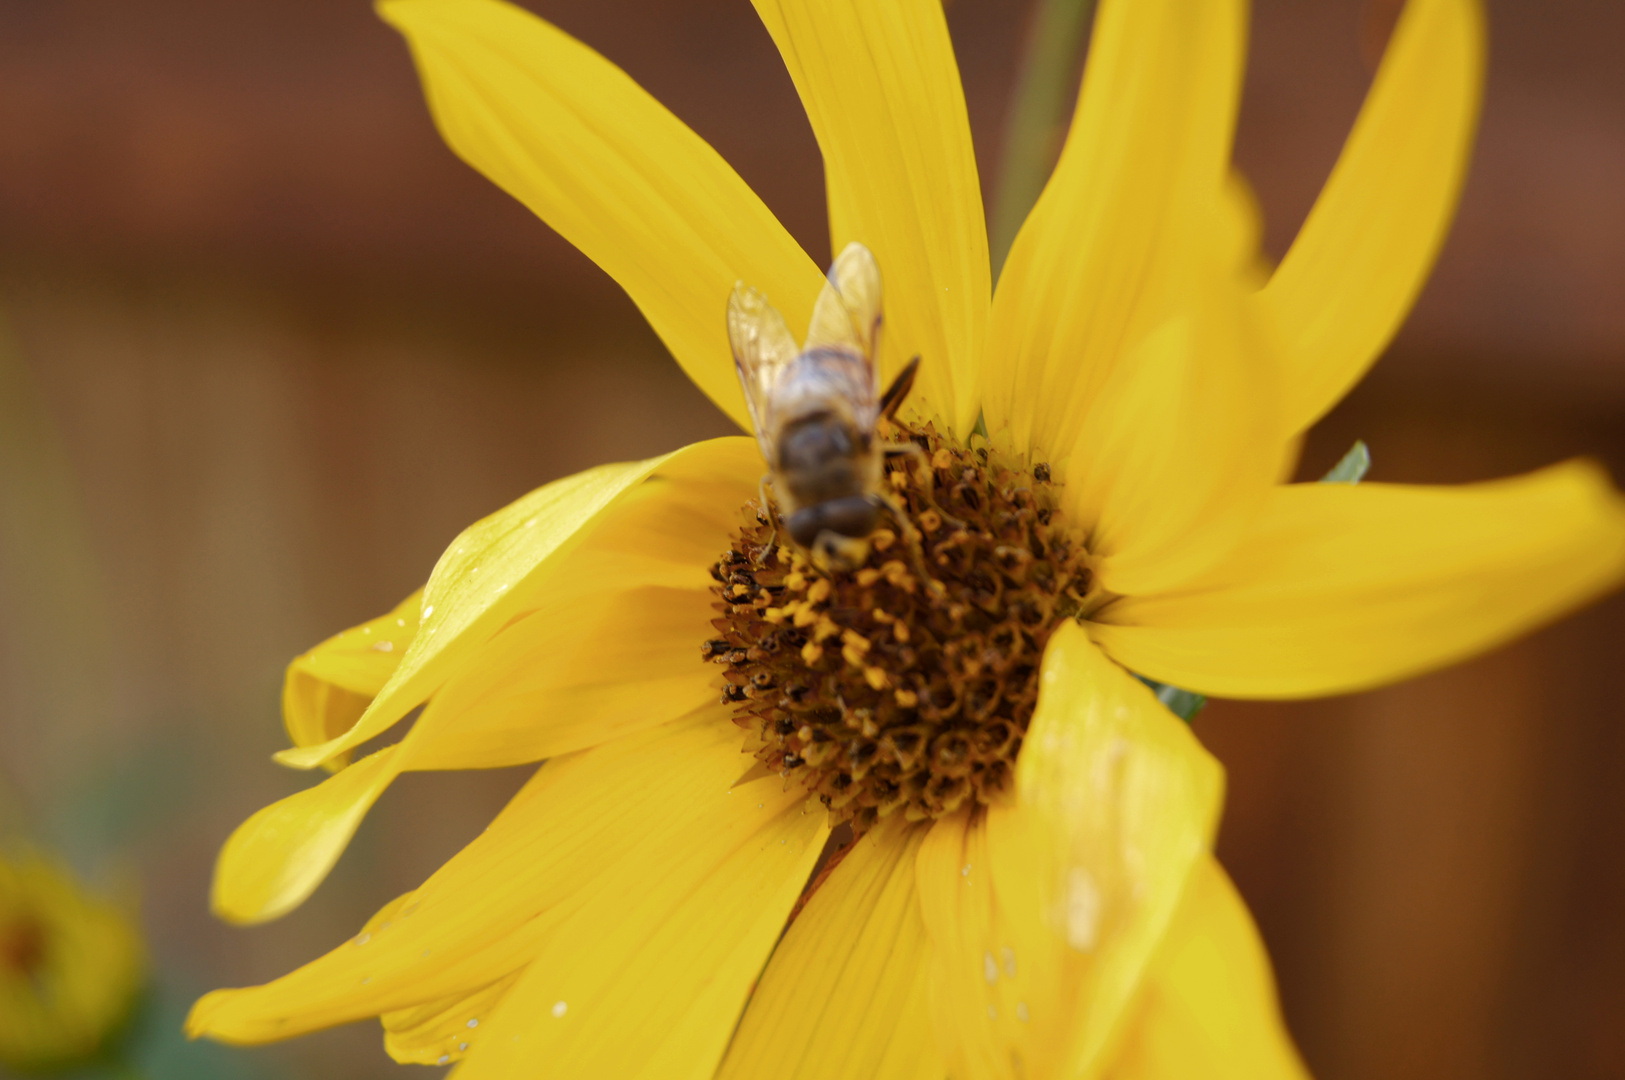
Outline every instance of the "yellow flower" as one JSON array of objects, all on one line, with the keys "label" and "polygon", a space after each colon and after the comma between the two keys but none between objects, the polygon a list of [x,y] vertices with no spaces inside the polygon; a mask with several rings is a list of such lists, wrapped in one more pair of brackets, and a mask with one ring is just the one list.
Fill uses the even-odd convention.
[{"label": "yellow flower", "polygon": [[[1469,151],[1482,73],[1482,17],[1474,0],[1411,0],[1336,170],[1288,255],[1271,274],[1257,256],[1254,212],[1228,164],[1246,28],[1243,0],[1108,0],[1100,7],[1084,86],[1061,161],[991,289],[979,187],[958,75],[938,0],[757,0],[806,108],[824,156],[834,248],[859,240],[874,252],[887,286],[882,375],[924,358],[904,428],[924,444],[935,483],[906,463],[886,473],[924,543],[883,528],[863,568],[820,575],[750,510],[764,462],[752,439],[730,437],[556,481],[473,526],[451,545],[417,599],[302,656],[289,671],[287,765],[331,767],[423,705],[405,737],[249,819],[222,850],[213,903],[225,918],[254,923],[289,911],[317,886],[378,794],[402,771],[546,763],[483,835],[333,952],[266,986],[206,995],[188,1029],[235,1043],[265,1041],[378,1015],[397,1061],[458,1062],[466,1080],[513,1076],[1081,1077],[1300,1076],[1256,930],[1209,851],[1221,800],[1221,769],[1131,672],[1197,692],[1244,697],[1305,697],[1377,686],[1493,646],[1610,588],[1625,574],[1625,506],[1595,466],[1577,462],[1509,481],[1454,488],[1285,484],[1299,436],[1359,378],[1400,323],[1443,238]],[[410,40],[436,121],[452,147],[591,257],[625,288],[696,383],[744,425],[722,309],[737,280],[760,289],[801,327],[823,285],[817,268],[726,162],[614,66],[549,25],[497,0],[386,0],[380,10]],[[804,889],[834,822],[850,822],[858,836]]]},{"label": "yellow flower", "polygon": [[142,984],[145,962],[141,941],[126,911],[111,903],[85,894],[65,871],[35,855],[14,859],[0,858],[0,1066],[22,1072],[51,1070],[91,1061],[128,1018]]}]

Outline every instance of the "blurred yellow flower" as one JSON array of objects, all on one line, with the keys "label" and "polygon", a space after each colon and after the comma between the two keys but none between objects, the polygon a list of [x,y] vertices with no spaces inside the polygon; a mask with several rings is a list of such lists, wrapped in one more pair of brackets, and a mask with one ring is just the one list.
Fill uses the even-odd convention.
[{"label": "blurred yellow flower", "polygon": [[[439,561],[420,598],[295,660],[286,696],[291,766],[331,766],[423,705],[406,737],[250,818],[222,850],[213,901],[223,917],[249,923],[283,915],[316,888],[377,796],[400,772],[547,762],[483,835],[331,953],[264,987],[210,993],[193,1008],[191,1034],[254,1043],[377,1015],[397,1061],[460,1064],[465,1077],[1300,1077],[1255,928],[1210,851],[1222,793],[1221,769],[1131,672],[1206,694],[1305,697],[1377,686],[1491,647],[1613,587],[1625,572],[1625,506],[1595,466],[1575,462],[1515,480],[1457,488],[1285,484],[1300,435],[1355,383],[1402,321],[1445,233],[1468,156],[1482,75],[1482,17],[1474,0],[1411,0],[1336,169],[1289,253],[1272,273],[1258,258],[1254,209],[1229,164],[1247,18],[1243,0],[1105,0],[1064,154],[992,289],[978,180],[958,75],[939,0],[757,0],[821,144],[835,249],[866,244],[886,276],[883,378],[924,357],[904,428],[927,445],[936,491],[964,525],[949,526],[906,465],[889,474],[927,546],[913,565],[888,534],[862,569],[817,575],[750,511],[763,461],[752,439],[722,438],[641,463],[605,466],[545,486],[466,530]],[[436,121],[452,147],[590,256],[625,288],[697,384],[745,425],[722,310],[736,280],[756,286],[803,326],[824,283],[815,265],[721,157],[615,67],[543,21],[496,0],[386,0],[380,10],[410,40]],[[835,823],[857,836],[804,888]]]},{"label": "blurred yellow flower", "polygon": [[45,1071],[86,1063],[97,1056],[128,1019],[143,984],[145,960],[143,947],[128,910],[85,893],[66,871],[34,854],[12,859],[0,857],[0,1066],[21,1072]]}]

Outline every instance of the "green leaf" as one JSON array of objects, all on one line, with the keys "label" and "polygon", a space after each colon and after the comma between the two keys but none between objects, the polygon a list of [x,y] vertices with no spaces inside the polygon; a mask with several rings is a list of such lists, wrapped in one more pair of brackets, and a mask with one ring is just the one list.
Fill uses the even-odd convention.
[{"label": "green leaf", "polygon": [[1161,703],[1182,720],[1189,723],[1205,705],[1207,700],[1205,696],[1137,675],[1138,679],[1150,688]]},{"label": "green leaf", "polygon": [[1343,458],[1322,478],[1321,483],[1331,483],[1356,484],[1365,476],[1371,466],[1371,456],[1368,448],[1362,440],[1357,440]]}]

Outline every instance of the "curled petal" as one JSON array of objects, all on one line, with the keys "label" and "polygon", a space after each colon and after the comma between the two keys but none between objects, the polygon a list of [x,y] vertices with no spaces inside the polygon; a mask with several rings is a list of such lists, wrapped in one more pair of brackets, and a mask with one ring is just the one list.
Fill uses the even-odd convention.
[{"label": "curled petal", "polygon": [[[417,630],[421,608],[421,591],[416,591],[392,611],[328,639],[297,658],[287,667],[282,702],[285,727],[294,746],[315,746],[344,734],[359,718],[393,674]],[[349,764],[349,752],[331,758],[323,764],[334,770]]]}]

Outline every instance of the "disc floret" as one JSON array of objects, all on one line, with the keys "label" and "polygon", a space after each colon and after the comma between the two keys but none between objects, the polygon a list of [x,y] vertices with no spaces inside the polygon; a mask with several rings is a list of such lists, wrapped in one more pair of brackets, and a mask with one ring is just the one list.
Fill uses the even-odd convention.
[{"label": "disc floret", "polygon": [[1048,468],[1005,463],[987,449],[956,446],[928,426],[901,430],[921,453],[893,456],[884,478],[912,529],[896,522],[873,533],[866,561],[853,569],[820,569],[784,535],[764,508],[752,502],[730,548],[712,568],[717,602],[716,636],[702,645],[702,657],[724,666],[722,691],[761,766],[803,784],[829,808],[834,821],[849,821],[859,831],[896,812],[916,821],[951,813],[970,802],[990,804],[1004,795],[1037,698],[1040,662],[1051,631],[1080,608],[1088,583],[1084,547],[1059,518]]}]

